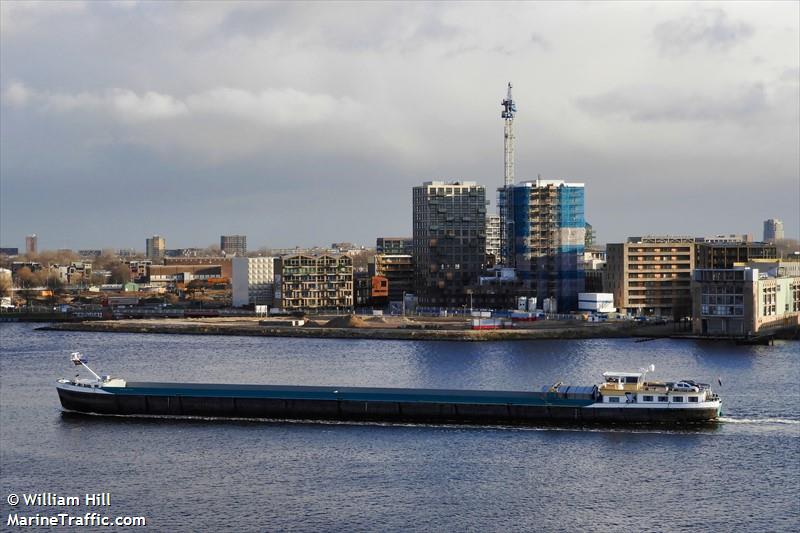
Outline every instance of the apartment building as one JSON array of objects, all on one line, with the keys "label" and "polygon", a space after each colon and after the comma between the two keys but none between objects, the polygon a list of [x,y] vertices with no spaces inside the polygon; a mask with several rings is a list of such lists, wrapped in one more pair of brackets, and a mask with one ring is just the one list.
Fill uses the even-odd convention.
[{"label": "apartment building", "polygon": [[501,246],[501,224],[500,215],[488,214],[486,218],[486,250],[487,260],[490,264],[492,266],[500,262]]},{"label": "apartment building", "polygon": [[351,257],[345,254],[331,254],[326,253],[318,255],[295,254],[281,257],[276,267],[275,280],[275,300],[284,310],[299,311],[348,310],[354,307],[353,264]]},{"label": "apartment building", "polygon": [[420,305],[438,307],[460,307],[468,303],[467,288],[477,286],[485,262],[486,248],[486,203],[485,188],[469,181],[429,181],[413,188],[413,257],[415,272],[415,285]]},{"label": "apartment building", "polygon": [[244,235],[222,235],[220,238],[220,248],[222,253],[227,256],[245,256],[247,251],[246,236]]},{"label": "apartment building", "polygon": [[231,262],[231,274],[232,306],[239,307],[250,304],[261,305],[273,305],[275,300],[275,278],[277,257],[232,257]]},{"label": "apartment building", "polygon": [[389,301],[396,302],[402,301],[404,293],[414,293],[414,264],[412,255],[400,255],[378,254],[374,256],[375,266],[375,275],[384,277],[388,282],[388,297]]},{"label": "apartment building", "polygon": [[764,221],[763,228],[763,241],[768,242],[775,242],[784,239],[784,225],[782,221],[777,219],[769,219]]},{"label": "apartment building", "polygon": [[395,255],[411,255],[413,243],[412,238],[408,237],[378,237],[376,240],[376,254]]},{"label": "apartment building", "polygon": [[155,235],[146,239],[146,257],[149,259],[160,259],[164,257],[166,248],[165,239],[159,235]]},{"label": "apartment building", "polygon": [[693,304],[693,332],[701,335],[742,337],[760,335],[776,330],[800,325],[800,260],[789,261],[773,259],[757,259],[743,263],[738,263],[731,268],[709,269],[698,269],[694,272],[692,284]]},{"label": "apartment building", "polygon": [[615,305],[620,312],[638,315],[649,315],[680,318],[691,314],[691,277],[695,262],[695,241],[694,237],[672,236],[649,236],[645,237],[631,237],[624,243],[613,243],[606,245],[607,259],[604,278],[604,291],[613,293]]},{"label": "apartment building", "polygon": [[710,238],[714,240],[705,239],[701,242],[696,242],[696,268],[705,269],[731,269],[735,264],[757,259],[777,259],[777,249],[775,245],[767,242],[753,242],[730,240],[724,240],[716,238]]}]

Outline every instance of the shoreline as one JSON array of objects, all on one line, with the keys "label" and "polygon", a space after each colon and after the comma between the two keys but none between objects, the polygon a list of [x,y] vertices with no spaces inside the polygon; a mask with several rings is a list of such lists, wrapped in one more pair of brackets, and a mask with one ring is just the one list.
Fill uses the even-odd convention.
[{"label": "shoreline", "polygon": [[201,322],[161,323],[150,321],[132,320],[128,321],[93,321],[50,324],[36,329],[46,331],[82,331],[112,333],[143,333],[156,334],[246,336],[313,338],[383,340],[423,340],[483,342],[490,341],[580,339],[603,338],[665,338],[676,337],[676,332],[671,327],[643,326],[638,327],[609,325],[586,326],[570,328],[560,327],[546,328],[485,330],[453,329],[378,328],[268,326]]}]

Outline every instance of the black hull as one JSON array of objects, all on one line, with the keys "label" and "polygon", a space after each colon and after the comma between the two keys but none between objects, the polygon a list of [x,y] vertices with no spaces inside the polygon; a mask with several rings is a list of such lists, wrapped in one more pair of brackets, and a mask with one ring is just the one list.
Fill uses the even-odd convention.
[{"label": "black hull", "polygon": [[143,416],[207,417],[249,419],[365,421],[408,423],[529,425],[544,424],[691,424],[714,422],[718,414],[716,409],[599,408],[549,405],[530,405],[428,402],[328,400],[160,395],[120,394],[102,394],[57,388],[61,404],[67,410],[89,414]]}]

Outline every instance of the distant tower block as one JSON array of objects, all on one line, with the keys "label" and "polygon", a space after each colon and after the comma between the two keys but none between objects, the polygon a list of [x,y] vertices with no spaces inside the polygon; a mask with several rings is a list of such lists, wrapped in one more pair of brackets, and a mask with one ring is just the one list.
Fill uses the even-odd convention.
[{"label": "distant tower block", "polygon": [[504,161],[505,165],[504,176],[504,184],[506,187],[514,183],[515,175],[514,163],[515,157],[515,141],[513,125],[514,117],[517,110],[512,97],[512,85],[509,81],[508,86],[507,97],[502,102],[503,109],[501,116],[504,120]]}]

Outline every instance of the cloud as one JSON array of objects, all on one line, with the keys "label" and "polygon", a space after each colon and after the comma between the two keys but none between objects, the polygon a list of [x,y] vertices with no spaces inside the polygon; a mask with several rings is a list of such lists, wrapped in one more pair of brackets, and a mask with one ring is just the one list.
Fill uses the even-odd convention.
[{"label": "cloud", "polygon": [[138,93],[128,89],[115,88],[92,92],[67,93],[61,92],[53,93],[33,90],[18,82],[13,82],[4,90],[3,99],[10,106],[17,107],[36,106],[40,112],[49,113],[92,112],[111,119],[127,123],[162,121],[187,117],[196,118],[207,116],[221,117],[239,121],[278,125],[304,125],[322,122],[332,118],[354,114],[359,111],[359,105],[350,98],[338,98],[322,93],[312,94],[290,88],[261,90],[257,92],[227,87],[217,88],[190,94],[182,98],[168,94],[151,91]]},{"label": "cloud", "polygon": [[2,98],[5,103],[13,107],[24,107],[28,102],[30,97],[30,93],[26,86],[20,82],[14,81],[9,84],[9,85],[3,93]]},{"label": "cloud", "polygon": [[[557,175],[587,182],[587,213],[604,239],[623,239],[633,226],[653,223],[641,209],[609,210],[620,179],[631,185],[630,199],[668,194],[667,176],[713,190],[722,174],[730,186],[713,218],[780,218],[798,228],[796,195],[778,194],[765,213],[752,207],[741,191],[756,173],[772,191],[796,186],[798,173],[798,3],[762,2],[757,9],[742,3],[521,3],[507,6],[481,3],[386,3],[142,2],[127,4],[53,2],[38,4],[0,0],[0,148],[0,236],[5,242],[48,225],[51,242],[88,247],[91,240],[139,244],[145,230],[168,233],[172,242],[206,243],[217,226],[247,233],[255,241],[290,245],[341,240],[373,243],[376,232],[410,232],[409,187],[436,176],[474,179],[492,189],[502,182],[502,123],[498,107],[510,79],[521,109],[516,123],[518,176]],[[97,228],[93,237],[60,224],[69,209],[105,204],[102,198],[130,188],[133,182],[141,193],[105,212],[121,221],[111,234],[102,212],[86,209],[85,227]],[[150,191],[183,199],[192,194],[192,201],[152,202]],[[703,229],[709,214],[685,216]],[[269,225],[264,218],[297,222]]]},{"label": "cloud", "polygon": [[781,81],[794,83],[795,84],[800,84],[800,68],[796,67],[794,68],[790,68],[784,69],[779,78]]},{"label": "cloud", "polygon": [[82,92],[77,94],[57,93],[37,93],[37,99],[41,104],[41,110],[48,112],[52,111],[61,112],[86,111],[93,112],[111,117],[122,122],[132,123],[153,121],[173,118],[186,114],[187,109],[184,103],[169,95],[149,91],[139,94],[127,89],[114,88],[97,93]]},{"label": "cloud", "polygon": [[579,109],[589,114],[601,116],[621,116],[633,121],[671,121],[676,122],[699,121],[736,121],[751,117],[767,108],[767,100],[763,84],[755,83],[721,95],[687,92],[679,88],[660,86],[639,86],[614,90],[596,95],[576,99],[575,104]]},{"label": "cloud", "polygon": [[653,35],[661,52],[668,55],[685,53],[694,48],[703,48],[713,50],[725,50],[744,41],[753,35],[754,27],[742,21],[730,21],[724,11],[720,9],[712,9],[657,24],[653,31]]},{"label": "cloud", "polygon": [[52,18],[56,18],[64,15],[81,13],[85,11],[88,5],[85,1],[77,0],[57,2],[38,0],[30,0],[26,1],[6,1],[0,2],[0,31],[7,35],[28,31]]},{"label": "cloud", "polygon": [[530,39],[533,44],[537,46],[541,47],[542,50],[546,51],[550,51],[551,46],[550,42],[541,35],[533,32]]},{"label": "cloud", "polygon": [[339,99],[327,94],[310,94],[290,88],[265,90],[256,92],[233,88],[219,88],[191,95],[186,98],[186,104],[193,114],[209,114],[234,118],[240,120],[282,125],[298,125],[318,123],[337,116],[344,116],[357,113],[359,109],[358,103],[349,98]]}]

